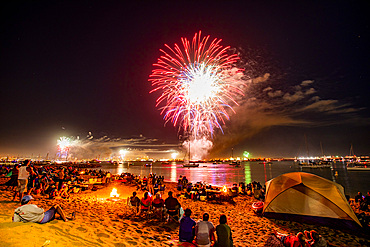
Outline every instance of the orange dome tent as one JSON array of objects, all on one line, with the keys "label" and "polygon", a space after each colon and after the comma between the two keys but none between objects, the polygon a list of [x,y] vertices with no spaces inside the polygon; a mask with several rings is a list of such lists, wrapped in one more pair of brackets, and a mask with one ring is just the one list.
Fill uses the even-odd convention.
[{"label": "orange dome tent", "polygon": [[263,216],[286,220],[298,221],[306,223],[311,223],[347,229],[358,229],[361,225],[355,214],[346,199],[343,187],[336,183],[316,175],[302,172],[294,172],[281,175],[266,182],[266,193],[265,202],[263,210]]}]

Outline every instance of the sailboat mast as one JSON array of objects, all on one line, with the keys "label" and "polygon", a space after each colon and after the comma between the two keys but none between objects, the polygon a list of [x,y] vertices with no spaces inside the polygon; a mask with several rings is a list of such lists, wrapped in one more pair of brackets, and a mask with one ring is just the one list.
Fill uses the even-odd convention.
[{"label": "sailboat mast", "polygon": [[189,163],[191,159],[190,150],[190,135],[189,137],[188,144],[189,148],[188,146],[189,150]]},{"label": "sailboat mast", "polygon": [[350,151],[350,156],[355,156],[353,149],[353,146],[351,142]]},{"label": "sailboat mast", "polygon": [[305,141],[307,153],[307,157],[309,157],[309,151],[308,147],[307,138],[306,134],[304,134]]}]

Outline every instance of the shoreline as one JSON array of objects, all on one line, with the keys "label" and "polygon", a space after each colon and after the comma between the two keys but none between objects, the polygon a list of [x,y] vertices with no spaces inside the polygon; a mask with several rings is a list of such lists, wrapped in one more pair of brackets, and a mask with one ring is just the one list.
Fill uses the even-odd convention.
[{"label": "shoreline", "polygon": [[[112,189],[116,187],[120,198],[126,198],[136,191],[136,187],[113,182],[107,186],[103,186],[96,191],[85,191],[78,194],[73,194],[67,199],[47,199],[43,197],[35,197],[34,203],[46,210],[56,204],[60,204],[68,215],[76,211],[76,220],[65,222],[57,219],[45,224],[29,223],[14,223],[11,219],[15,208],[19,206],[19,202],[12,202],[12,191],[5,191],[1,185],[0,206],[0,225],[2,233],[0,237],[1,246],[25,246],[32,242],[34,246],[112,246],[116,247],[129,246],[178,246],[178,223],[172,223],[160,222],[156,219],[133,219],[125,216],[126,200],[113,201],[107,200]],[[234,197],[235,204],[224,202],[220,204],[192,200],[178,197],[179,201],[184,209],[189,208],[193,211],[192,218],[198,222],[204,212],[209,212],[210,220],[214,225],[218,225],[218,219],[221,214],[227,214],[228,224],[231,227],[235,246],[263,246],[272,231],[288,234],[295,234],[300,231],[316,229],[327,241],[336,246],[365,246],[370,244],[368,239],[323,226],[308,225],[301,223],[270,219],[256,215],[251,208],[252,203],[256,201],[253,197],[245,196]],[[176,183],[165,182],[166,186],[163,197],[166,198],[169,190],[173,191],[175,195],[179,193],[176,188]],[[138,197],[142,197],[143,191],[138,190]]]}]

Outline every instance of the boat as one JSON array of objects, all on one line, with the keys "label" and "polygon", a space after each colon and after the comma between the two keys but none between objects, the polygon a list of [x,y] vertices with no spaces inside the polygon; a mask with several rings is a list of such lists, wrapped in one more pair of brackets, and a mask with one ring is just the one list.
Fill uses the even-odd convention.
[{"label": "boat", "polygon": [[272,164],[272,162],[267,161],[269,162],[263,161],[265,162],[260,162],[257,164],[265,164],[263,165],[268,164]]},{"label": "boat", "polygon": [[148,163],[144,164],[144,167],[151,167],[152,165],[152,163]]},{"label": "boat", "polygon": [[188,145],[189,145],[188,148],[188,156],[187,160],[184,156],[183,167],[185,167],[189,168],[194,167],[199,167],[199,162],[193,161],[191,161],[191,157],[190,152],[191,151],[190,146],[190,140],[189,138]]},{"label": "boat", "polygon": [[199,167],[199,163],[193,162],[184,162],[183,167],[189,167],[187,168],[194,167]]},{"label": "boat", "polygon": [[236,167],[239,167],[241,165],[240,161],[232,161],[232,162],[228,164]]},{"label": "boat", "polygon": [[348,162],[346,166],[347,170],[352,171],[370,171],[370,162],[369,157],[361,157],[356,160],[357,161],[352,162]]},{"label": "boat", "polygon": [[353,147],[351,143],[350,156],[351,157],[350,161],[347,161],[346,167],[348,171],[370,171],[370,157],[366,155],[364,157],[363,155],[359,156],[356,157],[356,156],[353,151]]},{"label": "boat", "polygon": [[308,168],[312,169],[319,168],[332,168],[332,162],[327,160],[308,160],[308,162],[305,162],[301,160],[297,161],[296,161],[299,168]]},{"label": "boat", "polygon": [[348,167],[347,165],[347,171],[370,171],[370,166],[352,166]]}]

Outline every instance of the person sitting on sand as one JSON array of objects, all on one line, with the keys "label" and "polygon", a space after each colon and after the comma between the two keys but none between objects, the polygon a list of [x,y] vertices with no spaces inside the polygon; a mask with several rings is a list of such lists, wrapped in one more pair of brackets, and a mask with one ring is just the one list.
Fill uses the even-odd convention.
[{"label": "person sitting on sand", "polygon": [[326,247],[327,245],[327,243],[325,239],[314,230],[310,230],[312,231],[304,231],[304,234],[306,238],[306,246],[311,247]]},{"label": "person sitting on sand", "polygon": [[141,212],[145,212],[149,211],[149,209],[151,205],[152,201],[152,197],[150,195],[149,197],[149,192],[146,191],[144,194],[144,195],[140,202],[141,206]]},{"label": "person sitting on sand", "polygon": [[168,193],[168,198],[166,198],[165,202],[165,206],[167,213],[173,215],[178,214],[179,216],[179,210],[181,207],[181,205],[177,199],[173,197],[173,193],[174,192],[170,191]]},{"label": "person sitting on sand", "polygon": [[190,217],[192,213],[191,209],[187,208],[188,209],[185,209],[184,217],[180,219],[179,234],[179,241],[182,242],[190,242],[190,243],[194,240],[195,234],[195,230],[196,222],[192,219]]},{"label": "person sitting on sand", "polygon": [[44,212],[44,209],[38,207],[37,205],[33,204],[28,204],[28,202],[34,198],[30,195],[27,195],[22,198],[21,202],[21,206],[16,209],[15,210],[13,217],[13,222],[30,222],[39,223],[41,224],[46,223],[54,219],[55,218],[55,214],[58,213],[64,221],[68,221],[68,219],[72,219],[74,218],[74,214],[73,212],[72,217],[68,218],[66,216],[64,212],[60,206],[56,205],[50,208],[48,211]]},{"label": "person sitting on sand", "polygon": [[152,204],[154,208],[162,208],[163,210],[165,202],[162,198],[160,193],[158,193],[157,192],[156,197],[153,201]]},{"label": "person sitting on sand", "polygon": [[138,213],[139,212],[140,200],[137,196],[137,193],[134,191],[132,195],[129,199],[131,206],[136,207],[136,213]]},{"label": "person sitting on sand", "polygon": [[208,247],[212,246],[212,241],[216,240],[214,235],[215,229],[214,225],[210,222],[208,221],[209,219],[209,214],[204,212],[203,217],[203,221],[199,221],[196,225],[195,230],[196,242],[198,246],[199,247]]},{"label": "person sitting on sand", "polygon": [[68,186],[65,182],[62,186],[62,189],[60,191],[60,196],[63,198],[69,198],[70,194],[69,196],[68,190]]},{"label": "person sitting on sand", "polygon": [[370,199],[370,191],[368,191],[366,196],[365,196],[360,208],[360,210],[367,211],[369,211]]},{"label": "person sitting on sand", "polygon": [[354,198],[356,203],[361,203],[363,200],[363,196],[361,192],[357,192],[359,193],[354,197],[356,198]]},{"label": "person sitting on sand", "polygon": [[290,235],[278,233],[275,233],[275,234],[279,240],[283,243],[285,247],[306,247],[304,233],[300,232],[296,234],[298,235]]},{"label": "person sitting on sand", "polygon": [[227,218],[225,214],[221,215],[219,220],[219,224],[216,228],[217,240],[215,246],[220,247],[232,247],[233,245],[232,235],[231,228],[226,224],[227,222]]},{"label": "person sitting on sand", "polygon": [[161,220],[163,219],[164,205],[164,200],[162,198],[160,193],[157,193],[155,198],[152,203],[154,213],[155,213],[159,216]]}]

